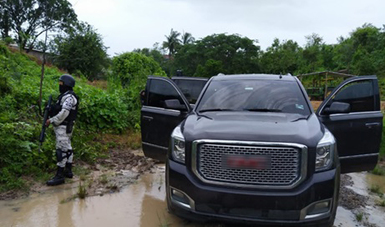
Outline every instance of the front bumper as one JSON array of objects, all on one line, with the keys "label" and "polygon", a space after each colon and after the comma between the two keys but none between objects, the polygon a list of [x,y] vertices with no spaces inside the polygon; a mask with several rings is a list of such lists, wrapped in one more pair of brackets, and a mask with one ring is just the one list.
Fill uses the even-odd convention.
[{"label": "front bumper", "polygon": [[167,160],[166,178],[167,188],[167,198],[169,207],[174,213],[187,219],[202,221],[220,220],[228,222],[242,222],[269,225],[305,225],[317,223],[327,223],[333,220],[337,206],[339,187],[339,168],[319,173],[314,174],[295,188],[282,190],[250,189],[209,185],[202,182],[190,171],[183,165],[175,162],[171,160]]}]

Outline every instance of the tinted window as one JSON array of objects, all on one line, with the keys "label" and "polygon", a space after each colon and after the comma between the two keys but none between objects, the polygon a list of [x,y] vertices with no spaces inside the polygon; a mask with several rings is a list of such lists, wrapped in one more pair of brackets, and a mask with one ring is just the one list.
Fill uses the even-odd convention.
[{"label": "tinted window", "polygon": [[155,79],[151,80],[150,87],[148,92],[149,94],[149,98],[148,105],[151,106],[156,107],[165,108],[165,100],[174,99],[178,99],[180,103],[184,103],[183,102],[180,96],[176,90],[171,84],[166,81],[160,80],[153,80]]},{"label": "tinted window", "polygon": [[351,112],[375,111],[374,103],[375,104],[373,92],[373,86],[371,80],[367,80],[365,81],[358,81],[349,83],[342,88],[333,98],[331,103],[335,101],[349,103],[351,108]]},{"label": "tinted window", "polygon": [[201,92],[207,81],[197,80],[175,79],[174,81],[178,86],[181,90],[189,102],[190,103],[195,104]]},{"label": "tinted window", "polygon": [[292,81],[281,81],[259,80],[235,80],[219,81],[212,81],[203,96],[198,108],[198,111],[213,109],[241,111],[256,111],[273,112],[296,113],[304,115],[309,115],[310,111],[305,98],[302,93],[297,83]]}]

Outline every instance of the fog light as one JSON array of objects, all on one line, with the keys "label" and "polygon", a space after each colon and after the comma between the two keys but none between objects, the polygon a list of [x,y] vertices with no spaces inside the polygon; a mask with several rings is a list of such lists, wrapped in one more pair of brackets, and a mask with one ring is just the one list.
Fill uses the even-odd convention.
[{"label": "fog light", "polygon": [[329,209],[329,205],[330,205],[329,201],[323,201],[325,202],[320,202],[315,204],[308,209],[307,215],[311,215],[323,213],[327,212]]},{"label": "fog light", "polygon": [[179,190],[172,189],[171,192],[172,190],[172,195],[179,199],[179,200],[183,200],[185,196],[184,196],[182,192],[178,191]]},{"label": "fog light", "polygon": [[305,208],[301,211],[301,220],[304,219],[310,219],[320,217],[329,214],[331,209],[331,199],[326,200],[320,201],[313,203]]},{"label": "fog light", "polygon": [[177,189],[173,188],[172,187],[170,191],[171,195],[171,201],[176,204],[184,208],[186,208],[190,210],[193,209],[195,209],[194,202],[192,199],[183,192]]}]

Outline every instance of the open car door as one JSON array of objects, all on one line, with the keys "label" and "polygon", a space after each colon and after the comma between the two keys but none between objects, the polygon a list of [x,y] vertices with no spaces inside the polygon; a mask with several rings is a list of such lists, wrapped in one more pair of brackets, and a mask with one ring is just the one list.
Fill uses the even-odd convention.
[{"label": "open car door", "polygon": [[145,156],[160,160],[161,161],[165,161],[170,140],[170,136],[174,128],[182,121],[183,121],[191,110],[190,106],[183,94],[173,81],[167,78],[161,77],[148,77],[145,91],[141,95],[142,102],[141,115],[141,124],[142,146]]},{"label": "open car door", "polygon": [[382,123],[383,115],[380,109],[380,100],[378,82],[376,76],[361,76],[348,79],[344,81],[337,87],[331,93],[319,107],[317,114],[322,123],[332,132],[336,139],[337,143],[337,149],[340,160],[342,173],[354,172],[372,170],[377,163],[379,152],[382,133]]}]

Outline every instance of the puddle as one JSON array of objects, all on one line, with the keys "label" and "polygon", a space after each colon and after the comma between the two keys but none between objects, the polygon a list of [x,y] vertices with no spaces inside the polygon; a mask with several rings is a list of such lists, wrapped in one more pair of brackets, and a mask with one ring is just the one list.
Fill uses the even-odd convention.
[{"label": "puddle", "polygon": [[33,227],[48,226],[68,227],[83,226],[91,226],[95,227],[102,226],[134,226],[146,227],[169,226],[207,226],[209,225],[190,224],[175,216],[168,213],[165,198],[165,189],[164,166],[160,166],[154,174],[149,173],[141,176],[138,181],[125,187],[121,192],[99,196],[88,197],[84,200],[77,199],[69,202],[62,202],[77,193],[77,188],[69,185],[58,186],[54,188],[50,188],[42,194],[33,194],[29,197],[25,199],[6,201],[0,201],[0,226],[8,227],[29,226]]},{"label": "puddle", "polygon": [[[175,216],[168,213],[165,198],[165,189],[164,166],[157,164],[157,169],[154,174],[148,173],[143,175],[135,182],[125,187],[121,192],[99,196],[88,197],[84,200],[76,199],[69,202],[62,202],[74,195],[77,191],[77,185],[66,184],[56,187],[49,187],[41,193],[36,193],[24,199],[5,201],[0,201],[0,226],[5,227],[32,226],[50,226],[67,227],[90,226],[96,227],[103,226],[158,227],[176,227],[180,226],[199,227],[220,227],[220,224],[211,224],[189,223]],[[384,190],[385,183],[384,178],[364,173],[350,175],[354,183],[352,187],[357,193],[362,194],[367,193],[367,187],[373,184],[377,184]],[[342,207],[338,207],[337,217],[334,225],[339,227],[366,226],[356,221],[355,213],[362,211],[358,210],[353,212]],[[363,216],[371,223],[385,223],[384,216],[384,210],[375,208],[372,206],[367,206],[361,210],[367,215]],[[378,224],[374,226],[384,226]]]}]

